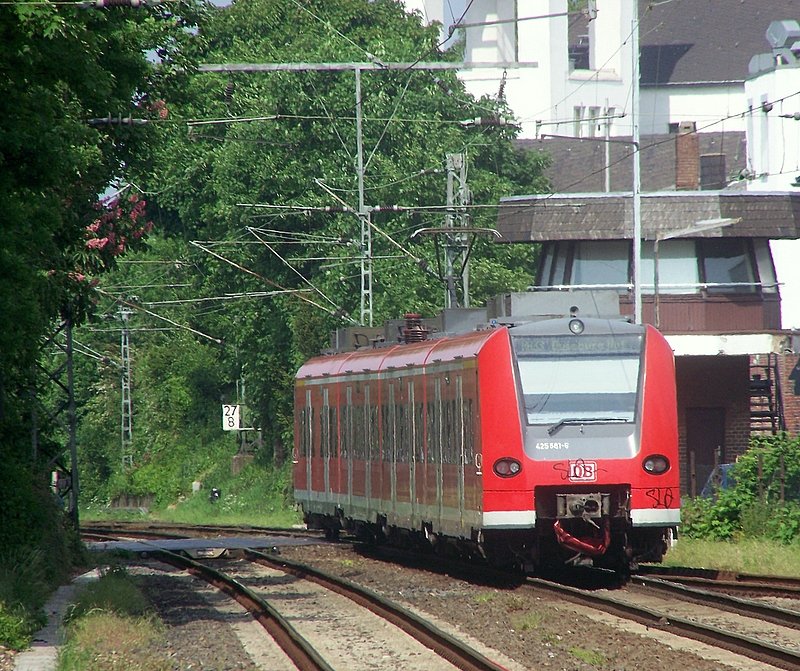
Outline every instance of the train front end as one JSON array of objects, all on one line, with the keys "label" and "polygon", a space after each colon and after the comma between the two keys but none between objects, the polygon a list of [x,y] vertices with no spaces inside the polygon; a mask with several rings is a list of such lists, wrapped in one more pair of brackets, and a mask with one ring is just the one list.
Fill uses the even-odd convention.
[{"label": "train front end", "polygon": [[527,324],[510,330],[522,400],[524,462],[533,483],[537,564],[590,561],[596,566],[627,570],[640,561],[660,561],[680,518],[677,412],[673,353],[663,336],[652,327],[609,320],[576,318]]}]

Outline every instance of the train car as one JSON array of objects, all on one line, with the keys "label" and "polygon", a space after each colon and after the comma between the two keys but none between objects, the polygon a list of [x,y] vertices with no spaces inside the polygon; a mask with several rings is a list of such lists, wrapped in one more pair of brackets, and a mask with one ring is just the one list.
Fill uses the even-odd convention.
[{"label": "train car", "polygon": [[676,395],[673,354],[664,337],[654,327],[612,320],[567,318],[426,338],[415,317],[410,320],[402,342],[313,358],[299,369],[295,382],[294,489],[309,528],[324,528],[331,536],[346,528],[370,539],[413,543],[442,550],[455,548],[503,564],[535,568],[582,561],[617,570],[630,570],[639,560],[661,560],[680,517]]}]

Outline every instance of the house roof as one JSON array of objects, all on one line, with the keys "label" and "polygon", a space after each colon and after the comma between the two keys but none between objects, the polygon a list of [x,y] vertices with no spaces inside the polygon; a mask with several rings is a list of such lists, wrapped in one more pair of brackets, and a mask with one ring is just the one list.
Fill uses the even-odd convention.
[{"label": "house roof", "polygon": [[[709,191],[660,192],[641,194],[641,222],[643,238],[652,240],[659,236],[691,227],[699,222],[721,219],[727,221],[734,219],[736,223],[696,233],[686,237],[752,237],[774,239],[800,239],[800,192],[754,192],[724,191]],[[633,237],[633,194],[618,192],[521,196],[501,199],[496,227],[503,237],[502,242],[540,242],[560,240],[598,240],[629,239]]]},{"label": "house roof", "polygon": [[[642,85],[656,85],[743,81],[748,76],[748,63],[753,55],[771,51],[764,33],[773,20],[800,19],[800,0],[670,0],[666,2],[639,1],[640,33],[640,68]],[[577,43],[578,35],[589,33],[583,19],[570,28],[570,44]]]},{"label": "house roof", "polygon": [[[605,187],[606,144],[599,141],[558,138],[546,138],[542,140],[526,139],[516,141],[517,146],[524,149],[537,149],[549,153],[553,161],[544,173],[555,193],[572,193],[596,191],[603,191]],[[641,141],[641,188],[643,192],[675,189],[676,177],[676,133],[644,136]],[[746,165],[746,140],[744,132],[705,132],[698,134],[699,146],[698,162],[702,162],[702,157],[715,154],[725,156],[725,184],[736,179]],[[613,143],[608,143],[608,162],[610,166],[610,191],[625,191],[632,188],[632,171],[631,145],[623,143],[630,138],[618,137]]]}]

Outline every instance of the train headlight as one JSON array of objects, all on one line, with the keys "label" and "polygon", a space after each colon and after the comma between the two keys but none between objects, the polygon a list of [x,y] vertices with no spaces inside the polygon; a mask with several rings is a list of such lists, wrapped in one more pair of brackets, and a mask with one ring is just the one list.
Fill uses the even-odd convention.
[{"label": "train headlight", "polygon": [[645,459],[642,465],[645,471],[650,474],[661,474],[669,470],[670,465],[668,460],[665,456],[659,455],[652,455]]},{"label": "train headlight", "polygon": [[585,327],[584,323],[580,319],[574,318],[569,321],[568,327],[571,333],[575,335],[579,335],[584,332]]},{"label": "train headlight", "polygon": [[494,473],[500,477],[507,478],[512,477],[520,473],[522,469],[520,462],[511,458],[501,458],[494,463],[493,467]]}]

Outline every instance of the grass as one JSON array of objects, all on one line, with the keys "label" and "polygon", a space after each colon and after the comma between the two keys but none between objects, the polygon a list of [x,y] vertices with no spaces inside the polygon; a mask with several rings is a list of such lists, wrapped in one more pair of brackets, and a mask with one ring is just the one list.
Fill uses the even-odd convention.
[{"label": "grass", "polygon": [[670,549],[664,558],[663,566],[683,566],[734,571],[742,573],[777,575],[800,577],[800,543],[785,545],[762,539],[743,539],[736,542],[720,542],[680,537],[676,546]]},{"label": "grass", "polygon": [[570,654],[577,659],[587,664],[597,667],[605,667],[608,660],[602,653],[592,650],[588,650],[578,647],[573,647],[568,650]]},{"label": "grass", "polygon": [[0,558],[0,645],[17,650],[23,649],[27,647],[36,631],[46,623],[43,607],[51,591],[54,587],[48,579],[48,566],[43,550],[27,548],[18,548],[7,553]]},{"label": "grass", "polygon": [[113,567],[106,570],[98,581],[85,587],[69,610],[65,619],[67,626],[67,637],[65,643],[59,650],[58,671],[81,671],[85,669],[96,671],[165,671],[172,668],[171,662],[158,654],[157,647],[164,637],[162,623],[151,613],[147,600],[138,588],[134,579],[121,567]]},{"label": "grass", "polygon": [[[236,476],[219,477],[208,483],[197,493],[180,496],[174,503],[148,511],[125,509],[115,509],[102,505],[91,505],[80,510],[82,519],[95,521],[114,520],[150,520],[190,524],[246,525],[288,528],[303,522],[300,513],[292,506],[289,485],[289,474],[287,470],[267,469],[251,465]],[[209,493],[212,486],[221,490],[221,498],[213,503],[209,499]]]},{"label": "grass", "polygon": [[67,642],[59,651],[58,671],[84,671],[89,668],[95,671],[167,671],[174,668],[170,660],[161,658],[154,649],[163,638],[162,628],[156,619],[144,617],[135,618],[117,613],[94,611],[76,621],[69,631]]}]

